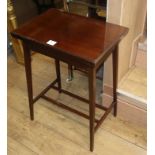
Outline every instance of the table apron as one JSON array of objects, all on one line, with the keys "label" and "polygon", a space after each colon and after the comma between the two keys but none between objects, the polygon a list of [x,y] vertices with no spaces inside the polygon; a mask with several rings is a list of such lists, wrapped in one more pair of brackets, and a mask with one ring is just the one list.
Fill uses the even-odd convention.
[{"label": "table apron", "polygon": [[95,68],[95,64],[92,62],[88,62],[90,61],[85,60],[73,55],[71,55],[60,50],[52,48],[48,48],[50,47],[43,45],[45,46],[40,45],[37,43],[36,45],[31,43],[26,43],[31,51],[33,51],[50,57],[64,62],[74,66],[82,68],[88,70],[91,68]]}]

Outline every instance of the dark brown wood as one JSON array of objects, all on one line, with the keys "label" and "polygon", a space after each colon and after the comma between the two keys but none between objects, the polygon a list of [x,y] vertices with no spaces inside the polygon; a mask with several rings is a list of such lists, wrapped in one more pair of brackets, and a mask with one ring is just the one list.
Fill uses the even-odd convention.
[{"label": "dark brown wood", "polygon": [[56,71],[57,78],[58,86],[59,93],[61,93],[61,82],[60,69],[60,64],[59,60],[56,59],[55,61]]},{"label": "dark brown wood", "polygon": [[112,53],[112,57],[113,69],[113,102],[115,103],[114,108],[114,115],[116,118],[117,114],[117,82],[118,74],[117,76],[118,72],[118,47],[117,45]]},{"label": "dark brown wood", "polygon": [[[23,25],[11,34],[15,37],[25,41],[25,40],[29,41],[29,46],[32,42],[31,48],[44,54],[47,54],[55,58],[59,58],[59,59],[69,63],[70,64],[74,64],[78,61],[77,65],[79,66],[81,62],[89,66],[95,66],[106,54],[122,37],[128,32],[128,29],[124,27],[95,19],[93,19],[77,15],[59,11],[55,9],[51,9],[46,12],[38,16],[27,23]],[[49,45],[45,42],[52,40],[58,43],[53,46]],[[50,20],[52,16],[55,20]]]},{"label": "dark brown wood", "polygon": [[[42,95],[42,99],[43,98],[48,101],[60,107],[69,111],[77,114],[78,115],[83,117],[87,119],[89,119],[91,118],[87,115],[79,111],[68,106],[64,104],[49,97],[45,95]],[[94,118],[94,120],[96,123],[100,120]]]},{"label": "dark brown wood", "polygon": [[31,52],[27,45],[24,43],[23,42],[24,56],[25,68],[26,76],[27,84],[28,94],[29,106],[30,112],[30,116],[31,120],[34,120],[34,116],[33,101],[33,93],[32,80],[32,76],[31,61]]},{"label": "dark brown wood", "polygon": [[[94,147],[94,134],[114,106],[114,114],[116,117],[117,111],[117,95],[116,91],[117,85],[118,53],[117,47],[119,42],[127,33],[128,29],[124,27],[109,23],[72,14],[61,12],[55,9],[51,9],[46,12],[30,21],[11,33],[15,38],[23,40],[24,50],[25,67],[27,82],[29,103],[31,120],[35,119],[34,118],[33,107],[33,103],[37,101],[41,97],[49,101],[53,102],[57,105],[63,108],[89,119],[90,141],[90,150],[93,151]],[[32,50],[55,59],[57,79],[41,92],[38,96],[33,99],[32,79],[30,50]],[[70,65],[71,65],[86,71],[88,73],[89,89],[89,98],[88,100],[66,91],[61,88],[61,84],[60,67],[59,61],[63,61]],[[107,108],[103,106],[98,105],[95,103],[96,81],[96,73],[97,69],[101,66],[111,53],[113,54],[113,103]],[[58,102],[44,95],[51,87],[59,91],[81,100],[89,104],[89,117],[84,114]],[[99,108],[106,111],[99,121],[95,119],[95,107]],[[58,42],[54,45],[48,45],[46,41],[52,40]],[[58,81],[58,86],[53,85]],[[96,121],[97,125],[93,126]]]},{"label": "dark brown wood", "polygon": [[100,119],[96,126],[95,127],[94,132],[98,131],[97,130],[101,125],[107,116],[111,111],[115,104],[114,101],[109,107],[107,110]]},{"label": "dark brown wood", "polygon": [[[89,104],[89,100],[87,99],[72,93],[63,89],[61,89],[61,92],[65,94],[75,98],[82,101],[87,104]],[[105,110],[105,112],[108,108],[104,106],[100,105],[96,103],[95,102],[95,107],[101,109],[101,110]],[[58,87],[53,85],[51,85],[51,89],[52,88],[56,90],[58,90]]]},{"label": "dark brown wood", "polygon": [[95,108],[96,92],[96,70],[94,69],[90,69],[88,73],[89,87],[89,107],[90,123],[89,122],[90,130],[90,151],[93,151],[94,149],[94,124],[95,112]]}]

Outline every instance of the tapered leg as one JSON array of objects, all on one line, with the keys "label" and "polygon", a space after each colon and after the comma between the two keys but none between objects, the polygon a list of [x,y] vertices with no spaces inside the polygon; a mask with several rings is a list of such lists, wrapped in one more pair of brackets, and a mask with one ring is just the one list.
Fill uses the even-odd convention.
[{"label": "tapered leg", "polygon": [[94,127],[95,111],[95,104],[96,88],[96,73],[94,69],[90,69],[88,75],[89,73],[88,79],[89,77],[89,110],[90,122],[89,126],[90,124],[90,151],[93,151],[94,147]]},{"label": "tapered leg", "polygon": [[114,107],[114,115],[116,118],[117,114],[117,80],[118,74],[117,76],[118,72],[118,46],[116,46],[115,49],[112,54],[113,66],[113,102],[115,102]]},{"label": "tapered leg", "polygon": [[32,81],[32,77],[31,62],[31,52],[29,48],[28,48],[26,44],[23,43],[24,51],[24,56],[25,66],[26,78],[27,82],[28,96],[29,101],[30,117],[32,121],[34,118],[33,102],[33,94]]},{"label": "tapered leg", "polygon": [[61,77],[60,73],[61,75],[60,70],[60,64],[59,60],[55,59],[57,60],[55,60],[56,72],[58,83],[58,88],[60,94],[61,92]]}]

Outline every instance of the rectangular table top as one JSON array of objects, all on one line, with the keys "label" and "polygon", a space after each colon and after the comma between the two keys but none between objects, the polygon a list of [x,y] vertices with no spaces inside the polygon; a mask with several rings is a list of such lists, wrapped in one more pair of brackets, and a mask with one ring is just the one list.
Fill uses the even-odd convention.
[{"label": "rectangular table top", "polygon": [[[56,9],[51,9],[46,12],[34,18],[17,29],[12,33],[13,36],[24,41],[27,41],[40,44],[41,46],[45,46],[51,49],[56,49],[59,55],[59,51],[72,56],[76,57],[93,64],[97,63],[101,59],[103,58],[107,51],[119,42],[123,36],[125,36],[129,29],[121,26],[94,19],[81,16],[60,11]],[[51,40],[56,41],[56,45],[50,45],[46,43]]]}]

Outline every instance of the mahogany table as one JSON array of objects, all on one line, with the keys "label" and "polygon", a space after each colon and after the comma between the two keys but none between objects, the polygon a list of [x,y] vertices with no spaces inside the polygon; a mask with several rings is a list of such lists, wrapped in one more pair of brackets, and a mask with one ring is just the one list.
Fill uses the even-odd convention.
[{"label": "mahogany table", "polygon": [[[85,118],[89,119],[90,141],[90,151],[93,151],[94,147],[94,134],[100,126],[113,107],[114,109],[114,116],[118,115],[117,114],[117,95],[116,91],[117,85],[118,55],[118,45],[120,41],[127,33],[128,29],[124,27],[98,20],[67,13],[55,9],[51,9],[46,12],[36,17],[27,23],[23,25],[11,33],[15,38],[22,40],[24,51],[25,68],[26,74],[29,101],[30,115],[31,120],[35,119],[34,118],[34,114],[33,105],[39,98],[43,98],[48,101],[53,103],[58,106],[75,113]],[[56,72],[57,78],[37,96],[33,97],[32,79],[31,62],[31,51],[35,51],[37,52],[55,59]],[[82,68],[88,72],[89,92],[89,99],[86,99],[79,96],[71,93],[66,90],[62,89],[61,85],[61,81],[60,66],[59,61],[62,61],[74,66]],[[95,104],[96,88],[96,72],[99,67],[103,64],[110,54],[112,54],[113,61],[113,101],[109,107],[102,106],[96,103]],[[89,106],[89,116],[77,110],[67,106],[47,96],[46,97],[46,92],[51,88],[59,91],[59,93],[64,93],[71,96],[83,101],[83,103],[87,103]],[[100,119],[95,119],[95,108],[99,108],[105,111],[103,115]],[[51,45],[52,41],[56,41],[56,44],[52,44]]]}]

